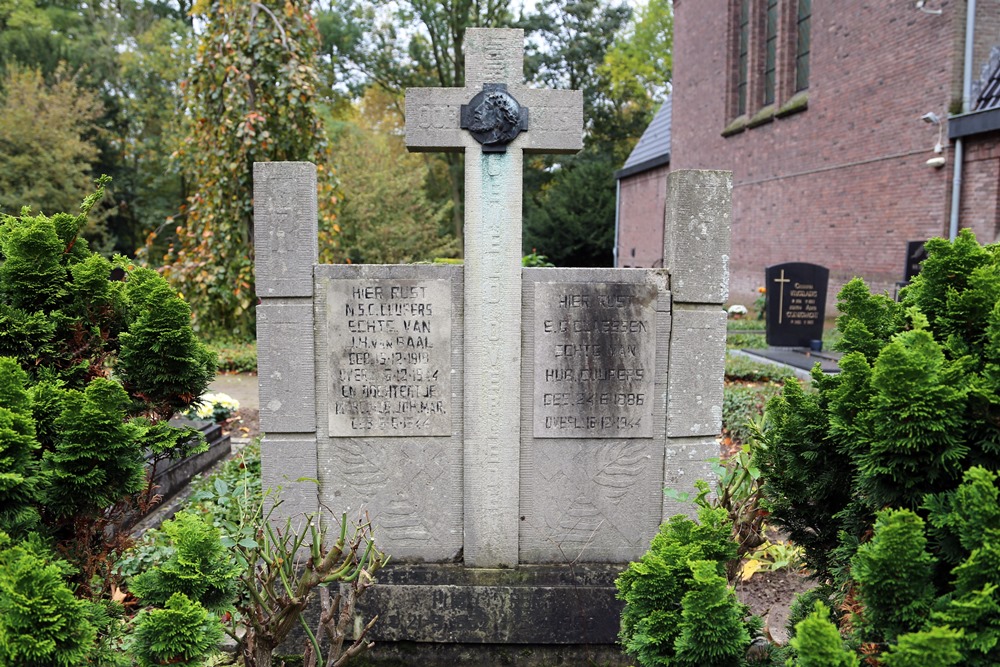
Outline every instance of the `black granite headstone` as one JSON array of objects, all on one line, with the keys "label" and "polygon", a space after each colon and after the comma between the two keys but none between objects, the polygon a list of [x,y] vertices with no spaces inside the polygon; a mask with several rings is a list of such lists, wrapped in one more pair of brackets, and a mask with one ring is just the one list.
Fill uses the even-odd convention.
[{"label": "black granite headstone", "polygon": [[921,264],[927,257],[927,252],[925,246],[926,241],[907,241],[906,258],[906,262],[904,274],[904,284],[908,284],[914,277],[920,273]]},{"label": "black granite headstone", "polygon": [[822,340],[829,271],[826,267],[814,264],[797,262],[775,265],[766,268],[766,340],[768,345],[783,347],[810,347],[811,342]]}]

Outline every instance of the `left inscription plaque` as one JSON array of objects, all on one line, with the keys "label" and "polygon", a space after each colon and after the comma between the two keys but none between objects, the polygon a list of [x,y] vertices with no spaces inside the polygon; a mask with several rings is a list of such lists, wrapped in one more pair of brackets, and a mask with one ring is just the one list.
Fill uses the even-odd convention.
[{"label": "left inscription plaque", "polygon": [[327,300],[330,364],[329,432],[331,437],[408,436],[446,436],[452,433],[451,399],[451,282],[446,280],[359,280],[331,280]]}]

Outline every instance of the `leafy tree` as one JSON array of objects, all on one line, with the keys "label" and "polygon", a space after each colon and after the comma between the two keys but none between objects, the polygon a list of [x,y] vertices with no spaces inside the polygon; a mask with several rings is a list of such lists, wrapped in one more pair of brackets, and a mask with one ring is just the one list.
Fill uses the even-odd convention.
[{"label": "leafy tree", "polygon": [[[178,73],[187,67],[190,53],[186,46],[191,37],[190,0],[11,0],[0,4],[0,74],[13,68],[38,70],[49,87],[66,78],[99,102],[100,114],[95,123],[102,130],[88,139],[96,150],[93,172],[113,175],[115,184],[98,218],[103,224],[100,239],[103,249],[132,253],[147,231],[159,224],[183,202],[180,177],[168,164],[170,154],[177,148],[172,138],[184,115],[179,113]],[[61,205],[53,210],[71,210]],[[49,133],[40,125],[42,135]]]},{"label": "leafy tree", "polygon": [[99,154],[94,139],[98,129],[96,123],[101,114],[101,104],[92,93],[79,89],[74,81],[64,74],[57,74],[55,83],[46,84],[39,70],[29,70],[12,63],[0,84],[0,212],[15,213],[25,205],[37,211],[55,212],[73,210],[92,187],[92,167]]},{"label": "leafy tree", "polygon": [[333,225],[334,182],[321,123],[315,105],[317,32],[305,0],[254,2],[223,0],[196,8],[207,24],[197,46],[197,59],[185,89],[185,104],[191,116],[191,127],[180,156],[192,183],[186,211],[176,230],[177,237],[165,259],[165,275],[179,285],[193,308],[198,329],[245,338],[254,336],[252,163],[260,161],[311,160],[319,164],[321,230]]},{"label": "leafy tree", "polygon": [[[374,85],[400,96],[408,86],[464,87],[465,49],[465,30],[470,27],[505,27],[513,23],[509,0],[409,0],[397,3],[392,10],[383,10],[384,4],[368,0],[331,0],[321,11],[320,25],[324,30],[324,52],[331,57],[340,83],[351,84],[354,91],[369,85]],[[452,229],[461,246],[463,235],[464,156],[459,153],[447,153],[438,158],[447,164],[445,183],[432,181],[429,185],[432,191],[443,191],[452,201]]]},{"label": "leafy tree", "polygon": [[652,117],[653,102],[646,91],[636,94],[636,88],[613,87],[606,61],[613,48],[622,41],[632,13],[627,4],[609,4],[595,0],[584,1],[548,0],[522,21],[530,36],[526,64],[529,80],[541,86],[578,88],[584,90],[585,148],[580,154],[566,157],[538,156],[529,158],[524,191],[524,250],[537,249],[558,265],[606,266],[611,264],[615,213],[615,184],[613,174],[620,167]]},{"label": "leafy tree", "polygon": [[[525,189],[525,202],[523,247],[525,252],[536,250],[545,255],[557,266],[610,266],[614,241],[615,191],[614,171],[619,165],[597,150],[585,148],[582,154],[564,160],[553,172],[542,172],[548,182],[537,192],[531,194],[527,183]],[[529,176],[529,183],[535,180]]]},{"label": "leafy tree", "polygon": [[672,73],[672,50],[673,28],[672,3],[668,0],[650,0],[637,10],[637,16],[631,29],[619,38],[608,51],[601,67],[607,77],[612,94],[617,97],[640,99],[647,95],[657,102],[664,102],[668,91]]},{"label": "leafy tree", "polygon": [[372,108],[385,102],[377,89],[370,88],[360,106],[351,116],[351,122],[342,123],[333,140],[334,151],[338,161],[338,173],[342,195],[339,219],[340,232],[338,248],[325,247],[321,261],[393,264],[457,256],[458,248],[451,234],[442,235],[441,230],[448,227],[449,204],[435,204],[428,199],[424,186],[428,168],[423,156],[407,153],[401,137],[402,122],[399,114],[377,114]]}]

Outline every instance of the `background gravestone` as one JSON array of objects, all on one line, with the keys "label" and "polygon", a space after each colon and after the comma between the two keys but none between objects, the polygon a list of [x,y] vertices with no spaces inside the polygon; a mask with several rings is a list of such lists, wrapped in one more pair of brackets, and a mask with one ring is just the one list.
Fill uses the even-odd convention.
[{"label": "background gravestone", "polygon": [[926,241],[908,241],[906,249],[906,263],[904,273],[903,284],[908,284],[914,277],[920,273],[922,263],[927,257],[927,252],[925,246]]},{"label": "background gravestone", "polygon": [[766,299],[766,340],[768,345],[779,347],[809,347],[812,340],[822,340],[829,274],[827,267],[809,263],[797,262],[770,266],[765,269]]}]

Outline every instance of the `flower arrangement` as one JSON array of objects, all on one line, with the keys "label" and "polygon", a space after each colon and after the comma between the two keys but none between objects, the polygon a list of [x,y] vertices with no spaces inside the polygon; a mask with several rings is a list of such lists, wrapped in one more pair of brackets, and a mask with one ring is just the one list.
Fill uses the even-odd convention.
[{"label": "flower arrangement", "polygon": [[217,392],[206,392],[182,415],[189,419],[212,420],[219,422],[229,419],[239,408],[239,402],[225,393]]},{"label": "flower arrangement", "polygon": [[766,313],[766,287],[762,286],[757,288],[758,296],[754,304],[754,308],[757,314],[757,318],[761,320],[765,319]]},{"label": "flower arrangement", "polygon": [[734,319],[740,319],[748,313],[747,309],[744,305],[736,304],[729,307],[727,311],[728,312],[728,316]]}]

